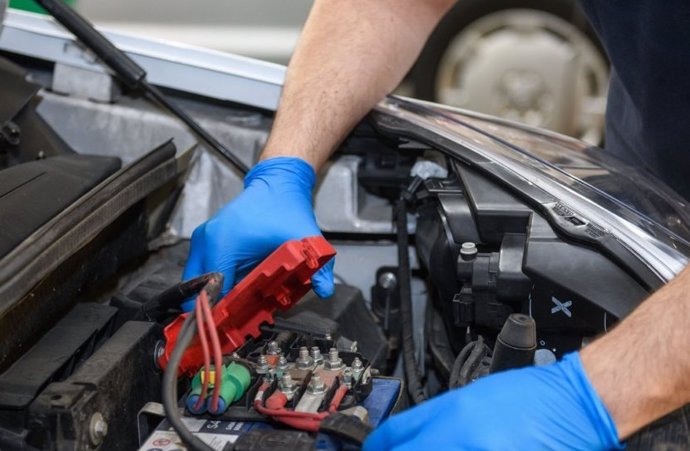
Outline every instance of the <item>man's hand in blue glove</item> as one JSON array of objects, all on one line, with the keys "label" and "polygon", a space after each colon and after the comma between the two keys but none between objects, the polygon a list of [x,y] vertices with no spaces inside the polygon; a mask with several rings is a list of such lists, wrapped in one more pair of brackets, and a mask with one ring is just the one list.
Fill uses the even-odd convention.
[{"label": "man's hand in blue glove", "polygon": [[616,427],[608,412],[587,378],[578,354],[573,352],[559,362],[548,366],[519,369],[488,376],[464,388],[451,391],[398,415],[392,417],[370,435],[364,446],[364,451],[475,450],[596,450],[620,449]]},{"label": "man's hand in blue glove", "polygon": [[[204,273],[218,271],[225,275],[224,293],[230,289],[268,255],[286,241],[322,234],[315,220],[312,204],[312,192],[316,179],[314,169],[302,159],[290,157],[276,157],[259,162],[246,176],[244,182],[244,191],[207,221],[195,230],[192,237],[189,257],[182,278],[187,280]],[[333,259],[312,277],[313,290],[321,297],[333,295]]]}]

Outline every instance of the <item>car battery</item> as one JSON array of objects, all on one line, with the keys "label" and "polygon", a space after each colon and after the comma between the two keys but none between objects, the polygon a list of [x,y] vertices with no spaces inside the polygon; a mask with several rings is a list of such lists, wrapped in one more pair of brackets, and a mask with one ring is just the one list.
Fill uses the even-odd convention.
[{"label": "car battery", "polygon": [[[310,450],[333,451],[357,449],[356,446],[340,439],[320,432],[313,433],[287,428],[269,421],[244,421],[219,418],[191,416],[187,415],[183,419],[187,427],[198,437],[216,451],[262,451],[267,450],[304,451]],[[400,380],[392,378],[371,377],[371,390],[366,398],[359,405],[368,411],[368,424],[374,428],[398,408],[402,394],[402,385]],[[187,449],[165,418],[142,443],[139,451],[181,451]]]}]

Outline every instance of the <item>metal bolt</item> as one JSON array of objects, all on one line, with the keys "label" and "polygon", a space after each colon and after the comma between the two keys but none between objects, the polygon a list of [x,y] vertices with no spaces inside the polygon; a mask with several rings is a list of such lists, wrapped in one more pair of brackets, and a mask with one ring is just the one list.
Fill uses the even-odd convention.
[{"label": "metal bolt", "polygon": [[336,348],[330,348],[328,355],[328,359],[325,363],[325,367],[332,370],[342,368],[342,360],[339,356],[339,354]]},{"label": "metal bolt", "polygon": [[357,357],[356,356],[353,360],[352,365],[352,377],[353,377],[355,381],[359,381],[361,375],[364,370],[362,361]]},{"label": "metal bolt", "polygon": [[317,346],[315,346],[311,348],[311,356],[313,359],[315,364],[318,365],[322,363],[323,363],[323,357],[320,350]]},{"label": "metal bolt", "polygon": [[281,355],[275,367],[275,372],[276,378],[280,379],[288,370],[289,369],[287,359],[283,356]]},{"label": "metal bolt", "polygon": [[385,272],[380,275],[378,279],[378,283],[383,289],[388,290],[394,290],[397,286],[397,278],[395,274],[391,272]]},{"label": "metal bolt", "polygon": [[478,251],[475,243],[471,242],[462,243],[460,253],[462,259],[466,261],[474,259]]},{"label": "metal bolt", "polygon": [[281,384],[283,384],[285,386],[290,387],[293,385],[293,381],[290,374],[288,373],[287,373],[283,375],[281,379]]},{"label": "metal bolt", "polygon": [[154,349],[154,356],[153,354],[155,368],[160,370],[162,369],[159,362],[160,358],[164,355],[165,351],[165,346],[164,341],[160,340],[156,342]]},{"label": "metal bolt", "polygon": [[100,412],[95,412],[92,416],[90,420],[89,429],[89,434],[91,442],[94,446],[98,446],[102,443],[108,432],[108,425],[104,418]]},{"label": "metal bolt", "polygon": [[272,341],[268,343],[267,348],[267,354],[270,355],[278,355],[280,352],[280,348],[277,342],[276,341]]},{"label": "metal bolt", "polygon": [[298,368],[302,369],[306,369],[311,367],[313,363],[313,359],[310,357],[308,347],[301,347],[299,350],[299,356],[296,362]]},{"label": "metal bolt", "polygon": [[287,369],[288,365],[287,359],[283,356],[280,356],[276,369],[283,370]]},{"label": "metal bolt", "polygon": [[258,364],[257,373],[262,374],[269,371],[269,364],[266,357],[267,356],[261,355],[258,360]]},{"label": "metal bolt", "polygon": [[309,392],[313,393],[317,393],[321,392],[325,390],[325,385],[323,381],[318,374],[313,374],[307,388]]},{"label": "metal bolt", "polygon": [[279,382],[279,387],[282,392],[288,395],[295,393],[296,385],[291,377],[289,373],[284,373]]},{"label": "metal bolt", "polygon": [[238,353],[237,352],[233,352],[230,357],[233,359],[239,359],[240,357]]},{"label": "metal bolt", "polygon": [[343,372],[343,382],[346,386],[350,387],[352,383],[352,378],[353,374],[352,369],[348,368],[346,368]]}]

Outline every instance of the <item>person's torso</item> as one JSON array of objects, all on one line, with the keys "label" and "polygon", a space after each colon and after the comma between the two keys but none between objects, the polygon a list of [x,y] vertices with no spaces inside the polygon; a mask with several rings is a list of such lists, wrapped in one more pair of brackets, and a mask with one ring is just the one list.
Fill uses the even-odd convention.
[{"label": "person's torso", "polygon": [[690,0],[581,0],[582,6],[600,37],[612,63],[612,74],[606,118],[606,149],[631,164],[646,168],[690,201],[690,91]]}]

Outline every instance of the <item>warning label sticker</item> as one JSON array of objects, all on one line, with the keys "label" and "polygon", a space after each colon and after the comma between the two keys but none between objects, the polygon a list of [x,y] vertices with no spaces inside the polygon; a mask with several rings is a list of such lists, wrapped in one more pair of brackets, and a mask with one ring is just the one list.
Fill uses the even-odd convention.
[{"label": "warning label sticker", "polygon": [[[156,430],[140,448],[140,451],[187,451],[186,447],[181,441],[175,432],[169,431],[164,431]],[[229,444],[233,444],[240,435],[216,434],[195,432],[194,435],[199,438],[215,450],[221,451]]]},{"label": "warning label sticker", "polygon": [[[218,451],[222,451],[226,445],[235,443],[239,436],[252,429],[258,427],[268,427],[263,423],[258,423],[233,421],[209,420],[185,417],[182,420],[191,432],[214,449]],[[139,451],[186,451],[187,449],[171,426],[165,419],[140,448]]]}]

